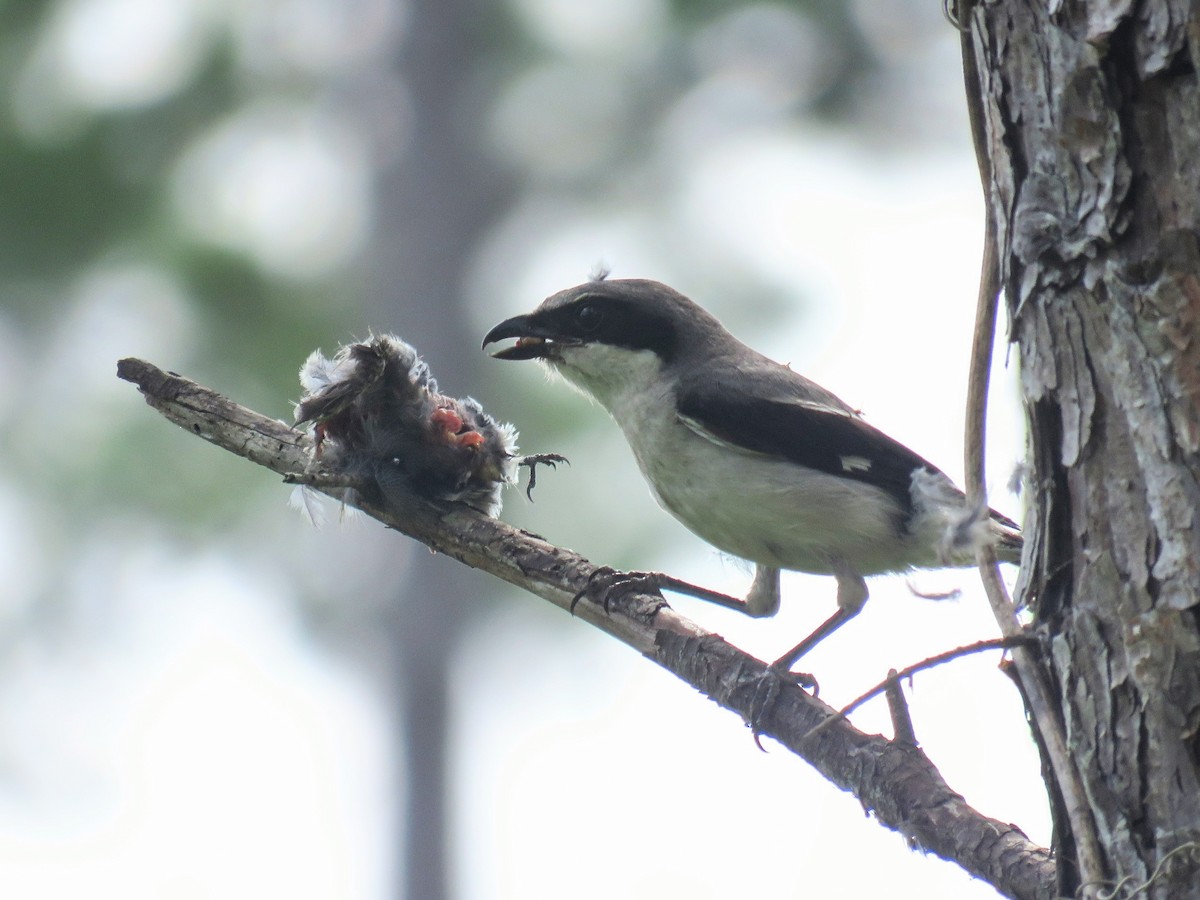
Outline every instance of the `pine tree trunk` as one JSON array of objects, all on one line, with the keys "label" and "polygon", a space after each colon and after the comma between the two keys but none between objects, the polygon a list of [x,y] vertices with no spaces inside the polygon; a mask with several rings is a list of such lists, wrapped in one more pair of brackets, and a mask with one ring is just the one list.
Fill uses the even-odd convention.
[{"label": "pine tree trunk", "polygon": [[[1119,897],[1150,881],[1141,896],[1200,899],[1200,289],[1200,10],[1186,1],[1065,2],[979,2],[962,21],[973,41],[987,155],[990,160],[989,203],[997,233],[999,275],[1020,360],[1031,431],[1029,541],[1021,588],[1051,649],[1047,661],[1061,704],[1071,756],[1080,774],[1108,888],[1127,878]],[[1072,896],[1080,877],[1065,824],[1059,821],[1060,893]]]}]

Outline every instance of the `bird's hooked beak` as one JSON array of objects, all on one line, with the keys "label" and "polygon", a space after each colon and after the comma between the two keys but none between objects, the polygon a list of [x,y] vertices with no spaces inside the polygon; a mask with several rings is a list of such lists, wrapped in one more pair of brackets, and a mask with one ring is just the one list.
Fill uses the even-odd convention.
[{"label": "bird's hooked beak", "polygon": [[492,353],[493,358],[506,360],[551,359],[557,357],[557,348],[562,345],[572,345],[580,343],[578,339],[558,333],[539,321],[536,313],[517,316],[504,321],[490,330],[484,338],[482,347],[486,348],[489,344],[508,338],[517,338],[516,345]]}]

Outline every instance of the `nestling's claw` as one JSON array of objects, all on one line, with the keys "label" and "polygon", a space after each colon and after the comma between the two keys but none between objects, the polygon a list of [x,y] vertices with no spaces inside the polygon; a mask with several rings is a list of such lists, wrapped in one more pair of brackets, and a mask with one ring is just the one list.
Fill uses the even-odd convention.
[{"label": "nestling's claw", "polygon": [[[526,491],[527,497],[532,503],[532,491],[536,484],[536,468],[538,464],[548,465],[552,470],[556,468],[558,463],[570,464],[568,458],[559,454],[548,453],[544,454],[534,454],[523,457],[519,460],[518,465],[528,467],[529,471],[529,479]],[[578,600],[578,595],[572,603],[572,612],[576,601]]]}]

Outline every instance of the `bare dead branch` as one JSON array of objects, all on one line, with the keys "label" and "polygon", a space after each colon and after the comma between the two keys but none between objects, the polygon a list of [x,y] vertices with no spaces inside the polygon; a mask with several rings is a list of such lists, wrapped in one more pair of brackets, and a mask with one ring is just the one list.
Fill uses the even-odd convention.
[{"label": "bare dead branch", "polygon": [[[952,649],[925,659],[901,670],[890,670],[888,677],[838,710],[837,715],[843,718],[871,699],[882,693],[888,694],[889,706],[893,703],[891,689],[901,680],[911,678],[914,674],[946,663],[967,655],[994,649],[1007,649],[1036,644],[1037,640],[1033,636],[1018,635],[1010,638],[987,639]],[[828,721],[814,729],[814,734],[828,727]]]},{"label": "bare dead branch", "polygon": [[1037,639],[1027,635],[982,640],[934,655],[898,671],[892,669],[888,678],[846,705],[838,712],[845,717],[864,703],[880,693],[886,692],[893,681],[909,679],[915,674],[947,663],[969,655],[995,649],[1012,649],[1037,645]]},{"label": "bare dead branch", "polygon": [[[827,705],[779,677],[767,665],[675,612],[658,596],[628,594],[613,601],[609,612],[589,601],[578,605],[576,616],[634,648],[810,763],[827,779],[855,796],[882,824],[903,834],[912,845],[956,863],[1012,899],[1053,897],[1055,865],[1048,851],[1029,841],[1016,827],[982,815],[950,788],[920,748],[858,731]],[[584,558],[532,534],[464,508],[440,508],[414,497],[409,505],[380,508],[364,500],[358,507],[380,522],[439,551],[567,609],[597,567]],[[135,358],[118,362],[118,376],[137,385],[150,405],[184,429],[287,478],[311,469],[310,439],[286,424],[251,411],[206,388]],[[320,472],[303,480],[338,495],[345,483]],[[817,737],[807,737],[814,728],[836,717]]]},{"label": "bare dead branch", "polygon": [[918,745],[909,709],[897,670],[891,669],[888,674],[884,689],[893,726],[893,741],[914,746]]}]

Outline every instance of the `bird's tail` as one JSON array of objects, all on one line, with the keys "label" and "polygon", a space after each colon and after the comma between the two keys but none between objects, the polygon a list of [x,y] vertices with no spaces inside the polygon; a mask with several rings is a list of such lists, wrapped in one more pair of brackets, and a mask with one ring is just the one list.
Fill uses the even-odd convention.
[{"label": "bird's tail", "polygon": [[913,495],[921,521],[936,549],[939,564],[946,566],[968,566],[974,564],[979,547],[993,546],[1001,562],[1019,563],[1023,544],[1020,529],[1016,522],[989,507],[968,505],[965,497],[943,473],[919,470],[913,474]]},{"label": "bird's tail", "polygon": [[1008,563],[1019,564],[1022,555],[1023,541],[1019,526],[1011,519],[990,508],[972,509],[964,506],[959,515],[948,521],[939,550],[945,562],[958,565],[969,565],[974,563],[977,550],[990,545],[995,551],[999,560]]},{"label": "bird's tail", "polygon": [[994,510],[988,510],[988,524],[995,550],[1000,561],[1017,564],[1021,561],[1023,546],[1023,539],[1019,526],[1012,520]]}]

